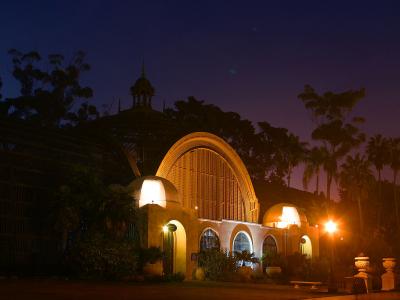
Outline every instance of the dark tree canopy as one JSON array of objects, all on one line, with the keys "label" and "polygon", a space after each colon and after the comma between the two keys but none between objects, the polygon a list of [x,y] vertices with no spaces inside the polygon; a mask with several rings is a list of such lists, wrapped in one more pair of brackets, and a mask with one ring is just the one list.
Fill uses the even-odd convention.
[{"label": "dark tree canopy", "polygon": [[59,127],[68,123],[76,124],[97,117],[98,115],[96,107],[85,102],[78,113],[74,112],[78,100],[86,101],[93,96],[93,92],[90,87],[84,86],[80,83],[82,73],[90,70],[90,66],[85,61],[85,54],[81,51],[77,52],[67,64],[64,57],[58,54],[50,54],[44,63],[40,54],[34,51],[23,53],[15,49],[10,49],[9,53],[12,59],[13,67],[12,75],[20,83],[20,95],[14,98],[6,98],[1,103],[1,111],[13,118],[21,119],[44,126],[51,127]]}]

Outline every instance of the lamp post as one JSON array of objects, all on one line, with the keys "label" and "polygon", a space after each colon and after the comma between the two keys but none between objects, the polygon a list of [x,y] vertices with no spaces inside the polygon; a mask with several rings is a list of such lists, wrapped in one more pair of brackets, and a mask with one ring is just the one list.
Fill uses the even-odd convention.
[{"label": "lamp post", "polygon": [[334,236],[337,230],[337,225],[334,221],[330,220],[325,223],[325,230],[329,235],[331,242],[330,249],[331,247],[330,262],[330,269],[328,287],[328,292],[332,292],[333,293],[337,292],[337,286],[334,273]]}]

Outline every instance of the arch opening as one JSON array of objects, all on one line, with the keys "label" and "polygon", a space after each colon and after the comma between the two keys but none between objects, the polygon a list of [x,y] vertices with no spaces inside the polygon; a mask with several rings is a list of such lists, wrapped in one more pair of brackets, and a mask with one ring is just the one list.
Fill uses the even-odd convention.
[{"label": "arch opening", "polygon": [[175,220],[171,220],[165,225],[163,245],[164,250],[165,254],[164,263],[164,273],[169,274],[181,272],[180,273],[186,274],[186,232],[183,225],[179,221]]},{"label": "arch opening", "polygon": [[253,247],[251,238],[248,233],[247,233],[244,231],[239,231],[236,235],[233,241],[233,247],[232,245],[233,252],[237,252],[242,253],[240,252],[246,251],[250,253],[253,253]]},{"label": "arch opening", "polygon": [[277,244],[275,238],[271,235],[269,235],[264,239],[263,244],[263,249],[262,254],[263,252],[263,257],[268,257],[275,256],[278,252]]},{"label": "arch opening", "polygon": [[307,258],[312,258],[312,245],[311,240],[307,235],[303,235],[300,240],[300,250],[301,254],[306,255]]},{"label": "arch opening", "polygon": [[217,234],[213,229],[209,228],[205,230],[204,230],[200,238],[200,251],[203,251],[215,249],[220,249],[220,242],[219,238]]}]

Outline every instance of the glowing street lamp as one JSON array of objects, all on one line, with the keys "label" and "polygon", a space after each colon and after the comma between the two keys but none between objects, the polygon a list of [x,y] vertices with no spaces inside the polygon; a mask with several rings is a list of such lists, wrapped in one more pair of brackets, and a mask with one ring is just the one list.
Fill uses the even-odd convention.
[{"label": "glowing street lamp", "polygon": [[334,274],[334,236],[337,231],[337,223],[331,220],[330,220],[325,223],[325,230],[331,237],[331,253],[330,266],[330,270],[328,288],[328,292],[337,292],[337,287]]},{"label": "glowing street lamp", "polygon": [[331,220],[330,220],[325,223],[325,231],[331,234],[334,234],[337,230],[337,224]]}]

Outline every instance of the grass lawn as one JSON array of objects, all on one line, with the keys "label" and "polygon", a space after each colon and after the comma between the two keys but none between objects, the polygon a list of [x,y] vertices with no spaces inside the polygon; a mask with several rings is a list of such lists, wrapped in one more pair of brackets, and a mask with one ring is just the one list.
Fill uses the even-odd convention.
[{"label": "grass lawn", "polygon": [[48,279],[8,279],[4,280],[0,280],[0,299],[9,300],[25,299],[34,300],[56,300],[60,299],[64,300],[117,300],[121,299],[125,300],[132,299],[176,299],[195,300],[199,299],[214,300],[224,300],[247,299],[251,300],[266,299],[301,299],[319,297],[327,295],[326,293],[312,291],[308,288],[300,289],[295,289],[290,286],[267,284],[223,283],[217,282],[193,282],[152,284],[142,283],[121,283],[99,282],[68,281]]}]

